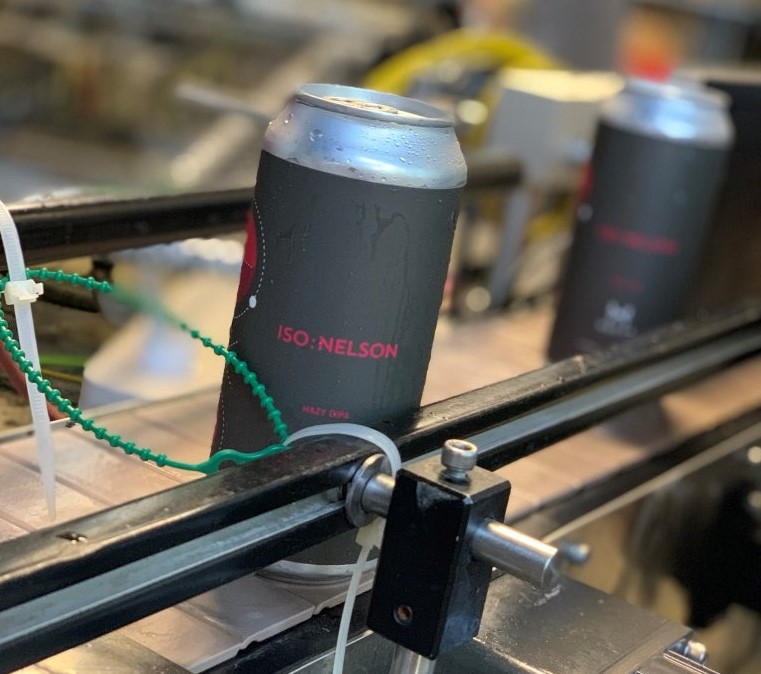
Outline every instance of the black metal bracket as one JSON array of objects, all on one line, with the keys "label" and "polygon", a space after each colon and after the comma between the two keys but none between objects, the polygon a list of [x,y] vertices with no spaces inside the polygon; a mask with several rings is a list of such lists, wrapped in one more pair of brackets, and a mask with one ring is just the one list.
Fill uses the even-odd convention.
[{"label": "black metal bracket", "polygon": [[436,456],[412,465],[398,473],[389,508],[367,625],[385,637],[429,659],[433,659],[467,642],[477,634],[491,575],[491,565],[471,556],[471,540],[474,529],[487,519],[501,519],[506,507],[510,488],[509,483],[486,470],[476,468],[470,472],[466,481],[454,482],[444,478],[440,458]]}]

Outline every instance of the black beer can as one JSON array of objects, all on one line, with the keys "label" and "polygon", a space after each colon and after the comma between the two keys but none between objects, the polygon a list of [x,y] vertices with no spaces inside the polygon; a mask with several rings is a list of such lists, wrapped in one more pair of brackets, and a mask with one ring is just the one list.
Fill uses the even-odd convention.
[{"label": "black beer can", "polygon": [[[461,190],[466,180],[466,166],[450,120],[435,108],[411,99],[346,86],[312,84],[303,86],[266,131],[261,155],[236,306],[231,326],[230,347],[256,370],[291,431],[315,424],[347,422],[376,426],[414,410],[420,403],[449,259]],[[270,423],[246,385],[227,367],[222,385],[213,448],[252,451],[276,441]]]},{"label": "black beer can", "polygon": [[557,360],[604,347],[681,318],[704,252],[714,204],[723,176],[734,131],[727,111],[728,99],[724,94],[698,84],[656,83],[632,79],[621,93],[604,106],[593,152],[576,213],[574,239],[569,256],[548,351],[550,359]]}]

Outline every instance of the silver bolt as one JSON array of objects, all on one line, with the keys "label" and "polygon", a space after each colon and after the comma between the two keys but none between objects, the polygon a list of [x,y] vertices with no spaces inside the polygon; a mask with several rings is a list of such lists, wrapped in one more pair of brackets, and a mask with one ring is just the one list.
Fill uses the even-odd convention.
[{"label": "silver bolt", "polygon": [[476,466],[477,460],[477,447],[472,443],[464,440],[454,439],[448,439],[444,444],[441,454],[441,461],[444,468],[442,472],[442,477],[447,480],[452,482],[459,483],[468,482],[468,473]]},{"label": "silver bolt", "polygon": [[698,664],[704,664],[708,658],[708,654],[706,646],[702,643],[694,640],[685,639],[675,643],[671,650]]}]

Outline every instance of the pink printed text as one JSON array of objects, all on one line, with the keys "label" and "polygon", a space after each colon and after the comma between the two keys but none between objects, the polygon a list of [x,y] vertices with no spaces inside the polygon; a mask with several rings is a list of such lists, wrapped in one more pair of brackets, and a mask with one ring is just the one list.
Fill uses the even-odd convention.
[{"label": "pink printed text", "polygon": [[379,360],[396,358],[398,354],[398,344],[378,341],[374,342],[365,340],[359,341],[334,336],[312,335],[306,330],[280,324],[277,328],[276,335],[277,340],[286,344],[291,344],[296,347],[346,357]]}]

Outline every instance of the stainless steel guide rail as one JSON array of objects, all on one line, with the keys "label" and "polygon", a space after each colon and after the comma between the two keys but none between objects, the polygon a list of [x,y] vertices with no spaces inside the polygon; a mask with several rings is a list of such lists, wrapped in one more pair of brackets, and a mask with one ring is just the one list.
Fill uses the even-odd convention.
[{"label": "stainless steel guide rail", "polygon": [[[9,209],[19,229],[20,239],[27,264],[38,264],[71,257],[100,255],[128,248],[167,243],[192,237],[210,237],[243,231],[253,195],[252,188],[231,189],[150,195],[131,194],[64,197],[53,197],[10,204]],[[476,152],[468,157],[469,182],[466,189],[472,191],[495,187],[510,188],[521,182],[521,169],[517,161],[509,156],[494,157]],[[4,266],[4,255],[0,249],[0,267]]]},{"label": "stainless steel guide rail", "polygon": [[405,461],[420,456],[452,437],[478,438],[480,466],[493,469],[506,465],[597,423],[630,406],[654,398],[759,352],[757,341],[761,335],[761,301],[754,301],[704,319],[674,324],[600,352],[574,357],[525,374],[424,407],[411,418],[396,420],[379,428],[395,439]]},{"label": "stainless steel guide rail", "polygon": [[[71,522],[42,530],[0,546],[0,672],[12,671],[231,580],[349,529],[342,502],[329,502],[318,495],[330,489],[347,485],[362,462],[372,453],[372,446],[339,438],[307,442],[286,452]],[[480,436],[484,454],[479,463],[488,467],[505,465],[603,419],[633,403],[655,397],[761,351],[761,304],[750,304],[738,310],[694,323],[668,327],[657,334],[604,353],[571,360],[422,409],[416,419],[400,422],[394,434],[407,460],[439,448],[443,437]]]},{"label": "stainless steel guide rail", "polygon": [[0,605],[0,671],[8,673],[239,577],[350,528],[341,502],[331,503],[316,495],[347,483],[360,463],[372,452],[372,445],[358,442],[349,447],[339,442],[326,442],[317,439],[263,461],[248,465],[246,470],[225,470],[207,479],[198,480],[98,514],[45,529],[9,542],[0,552],[0,584],[5,588]]},{"label": "stainless steel guide rail", "polygon": [[[246,212],[251,202],[251,189],[232,189],[225,190],[168,195],[55,197],[41,200],[9,204],[9,209],[17,225],[22,246],[27,264],[37,264],[70,257],[98,255],[133,247],[141,247],[193,237],[209,237],[244,230]],[[0,266],[5,264],[3,253]]]}]

